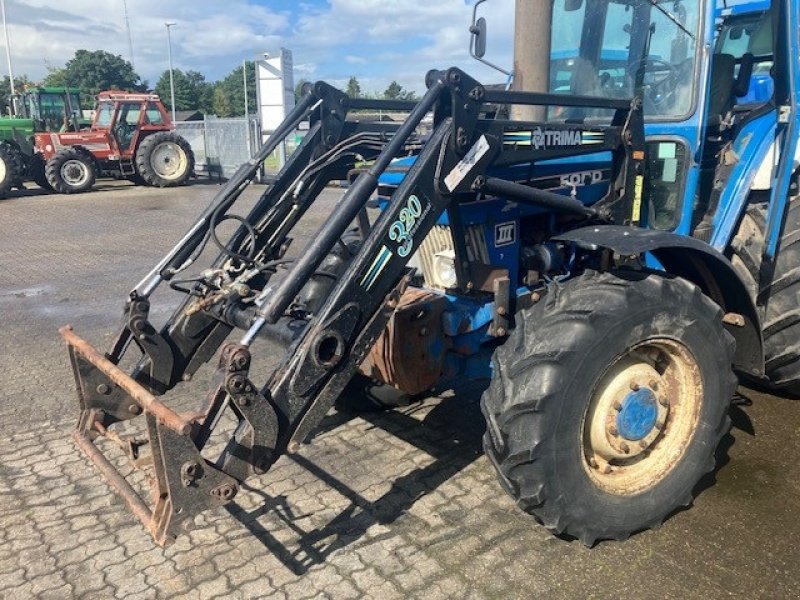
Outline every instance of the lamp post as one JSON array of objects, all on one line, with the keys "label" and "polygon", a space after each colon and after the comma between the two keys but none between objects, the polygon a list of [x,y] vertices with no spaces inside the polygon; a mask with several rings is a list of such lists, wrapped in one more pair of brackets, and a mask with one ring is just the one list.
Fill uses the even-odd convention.
[{"label": "lamp post", "polygon": [[168,42],[169,73],[170,81],[171,107],[171,116],[174,123],[175,120],[175,93],[174,88],[173,65],[172,58],[171,35],[171,27],[177,24],[173,22],[166,22],[165,26],[167,30]]},{"label": "lamp post", "polygon": [[5,39],[6,53],[10,83],[10,89],[11,93],[10,100],[10,111],[12,116],[16,116],[15,88],[11,57],[10,44],[6,18],[5,4],[5,0],[0,0],[0,9],[2,12],[2,20]]}]

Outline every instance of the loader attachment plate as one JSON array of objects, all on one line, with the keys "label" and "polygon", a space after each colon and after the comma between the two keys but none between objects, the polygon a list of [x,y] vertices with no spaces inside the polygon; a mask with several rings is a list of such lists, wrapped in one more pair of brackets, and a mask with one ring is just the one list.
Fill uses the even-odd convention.
[{"label": "loader attachment plate", "polygon": [[[73,435],[76,444],[95,465],[113,489],[148,530],[159,545],[166,546],[173,542],[178,534],[189,529],[194,517],[207,509],[222,505],[232,500],[238,490],[238,482],[202,457],[191,436],[205,415],[182,416],[162,403],[140,384],[110,361],[66,326],[59,330],[67,345],[78,392],[81,411],[78,427]],[[143,468],[152,489],[152,508],[94,443],[103,436],[121,446],[136,468]],[[147,446],[150,450],[145,462],[132,441],[127,441],[109,428],[115,423],[134,418],[146,419]]]}]

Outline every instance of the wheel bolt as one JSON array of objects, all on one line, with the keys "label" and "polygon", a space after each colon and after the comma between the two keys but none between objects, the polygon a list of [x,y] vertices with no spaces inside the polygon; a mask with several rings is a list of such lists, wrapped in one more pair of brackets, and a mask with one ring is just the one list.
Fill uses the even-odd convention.
[{"label": "wheel bolt", "polygon": [[588,459],[589,465],[593,468],[598,468],[598,463],[596,459],[597,458],[591,457]]},{"label": "wheel bolt", "polygon": [[630,385],[630,389],[633,391],[637,391],[641,388],[640,387],[637,382],[631,382]]},{"label": "wheel bolt", "polygon": [[668,407],[669,405],[669,401],[667,397],[663,395],[661,396],[660,396],[658,400],[660,405],[663,407]]},{"label": "wheel bolt", "polygon": [[651,389],[656,390],[658,387],[658,383],[655,379],[651,379],[648,383],[648,385]]},{"label": "wheel bolt", "polygon": [[656,422],[655,427],[659,430],[663,430],[665,425],[666,424],[662,421],[658,421],[660,422]]},{"label": "wheel bolt", "polygon": [[612,405],[613,407],[616,411],[620,411],[622,409],[622,405],[620,401],[616,400],[615,400]]},{"label": "wheel bolt", "polygon": [[628,454],[629,452],[630,454],[630,448],[627,443],[623,442],[620,445],[620,447],[624,453]]},{"label": "wheel bolt", "polygon": [[612,425],[612,426],[609,427],[608,431],[610,435],[614,436],[618,436],[618,431],[616,427]]},{"label": "wheel bolt", "polygon": [[648,447],[648,443],[644,440],[640,440],[639,445],[642,449],[646,449]]},{"label": "wheel bolt", "polygon": [[610,474],[612,470],[610,466],[611,465],[605,464],[601,470],[602,474],[606,474],[604,475]]}]

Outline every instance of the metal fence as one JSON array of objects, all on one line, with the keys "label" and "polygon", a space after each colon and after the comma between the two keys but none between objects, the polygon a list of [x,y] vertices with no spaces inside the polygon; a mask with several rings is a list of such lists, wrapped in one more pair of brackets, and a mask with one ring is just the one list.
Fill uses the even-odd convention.
[{"label": "metal fence", "polygon": [[240,165],[251,158],[260,144],[261,133],[257,118],[241,118],[207,118],[203,121],[175,123],[176,129],[189,143],[195,155],[196,164],[195,171],[200,176],[216,177],[225,179],[230,177]]}]

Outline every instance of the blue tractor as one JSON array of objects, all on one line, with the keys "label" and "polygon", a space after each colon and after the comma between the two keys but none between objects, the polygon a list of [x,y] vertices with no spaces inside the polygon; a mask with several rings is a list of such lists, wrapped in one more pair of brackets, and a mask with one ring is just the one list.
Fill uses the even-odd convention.
[{"label": "blue tractor", "polygon": [[[297,452],[335,401],[392,390],[412,396],[465,378],[490,380],[481,402],[486,422],[485,449],[504,489],[552,532],[591,544],[656,526],[678,507],[689,504],[699,480],[715,466],[715,450],[730,426],[728,410],[739,376],[790,392],[800,392],[800,207],[797,197],[800,26],[796,3],[777,0],[728,9],[709,0],[553,0],[547,12],[552,35],[550,89],[530,91],[487,88],[458,68],[428,72],[426,95],[418,102],[352,99],[324,82],[313,84],[255,159],[241,167],[178,244],[129,292],[123,326],[108,353],[100,353],[68,327],[62,329],[77,383],[82,415],[74,438],[160,545],[172,542],[201,511],[230,502],[246,478],[267,472],[282,454]],[[251,209],[242,216],[232,208],[265,159],[303,120],[311,120],[307,136]],[[329,218],[300,252],[291,251],[292,231],[330,181],[355,177]],[[111,441],[152,475],[154,506],[149,506],[103,454]],[[197,411],[179,413],[173,397],[209,361],[217,361],[204,402]],[[153,292],[165,283],[183,302],[163,326],[149,317]],[[273,371],[251,368],[257,337],[281,346],[283,354]],[[408,112],[403,123],[363,121],[363,110]],[[520,106],[546,107],[538,121],[504,117]],[[219,250],[214,262],[186,276],[211,244]],[[240,223],[232,237],[220,240],[217,226],[228,219]],[[433,127],[422,143],[417,127],[431,114]],[[223,412],[234,416],[237,427],[221,433]],[[474,44],[482,51],[484,26],[476,24]],[[366,209],[371,201],[382,208],[377,216]]]}]

